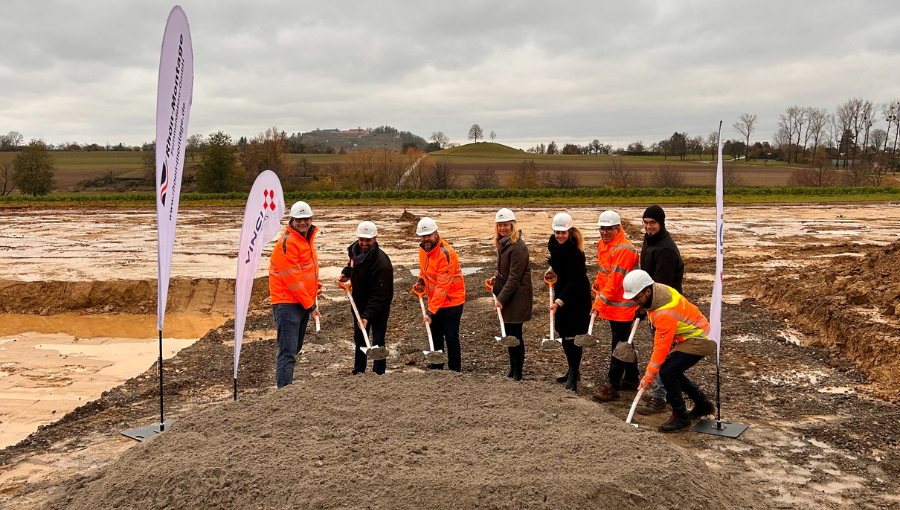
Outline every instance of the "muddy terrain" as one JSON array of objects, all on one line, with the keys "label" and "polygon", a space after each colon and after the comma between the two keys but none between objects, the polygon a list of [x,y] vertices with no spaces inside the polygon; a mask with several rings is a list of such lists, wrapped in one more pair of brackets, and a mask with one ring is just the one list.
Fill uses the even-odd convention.
[{"label": "muddy terrain", "polygon": [[[220,506],[283,506],[299,499],[317,507],[342,506],[403,507],[429,505],[431,493],[459,492],[460,506],[515,507],[605,507],[604,502],[630,499],[632,508],[697,508],[746,507],[748,498],[762,508],[881,508],[900,505],[900,464],[895,429],[900,422],[895,393],[878,372],[892,373],[888,347],[878,347],[878,364],[859,360],[860,348],[842,350],[825,331],[799,322],[806,298],[787,285],[769,291],[770,282],[797,280],[823,267],[842,277],[852,276],[854,262],[873,271],[859,273],[862,279],[876,278],[876,271],[892,272],[887,259],[900,227],[898,205],[739,207],[727,210],[725,306],[723,312],[722,419],[751,425],[737,441],[688,432],[662,436],[654,430],[667,416],[637,417],[640,431],[622,426],[634,392],[606,405],[589,400],[602,383],[609,356],[609,328],[596,327],[601,345],[585,351],[584,376],[575,399],[552,380],[565,369],[562,351],[540,351],[540,339],[548,334],[546,295],[538,277],[544,267],[550,210],[516,210],[535,268],[535,319],[525,326],[526,349],[525,380],[520,385],[506,379],[507,355],[492,339],[497,321],[482,283],[491,274],[490,209],[431,211],[466,267],[484,268],[466,278],[467,300],[462,323],[463,375],[429,372],[422,351],[427,343],[417,303],[408,292],[416,259],[413,217],[400,220],[400,211],[323,210],[315,222],[324,228],[319,243],[323,265],[338,271],[356,222],[371,218],[379,224],[381,244],[394,260],[396,293],[388,333],[388,375],[352,377],[349,306],[337,286],[329,286],[323,300],[323,332],[309,334],[295,373],[296,388],[274,391],[275,328],[263,301],[254,301],[241,354],[238,402],[230,402],[233,343],[232,321],[211,331],[165,363],[167,417],[179,420],[171,431],[141,445],[118,435],[122,430],[158,420],[158,382],[154,366],[0,452],[0,504],[18,508],[76,505],[94,499],[123,507],[181,507],[200,498]],[[14,256],[23,276],[3,264],[6,312],[48,314],[78,310],[62,297],[15,306],[17,293],[48,280],[110,282],[115,265],[127,260],[126,281],[151,279],[155,270],[155,245],[137,234],[134,252],[113,246],[69,271],[28,251],[35,237],[24,224],[4,215],[2,258]],[[199,210],[184,210],[173,273],[179,278],[228,279],[240,210],[230,220]],[[708,207],[667,207],[668,224],[689,265],[685,293],[707,312],[712,278],[713,209]],[[890,329],[879,332],[882,345],[897,345],[897,315],[886,315],[889,288],[868,297]],[[154,301],[119,299],[114,303],[90,302],[88,309],[101,316],[156,308]],[[261,496],[284,469],[315,475],[297,486]],[[689,373],[710,394],[715,388],[715,362],[706,359]],[[151,211],[120,214],[125,232],[146,230]],[[215,306],[198,295],[190,310],[203,316],[229,307],[226,292]],[[633,241],[642,208],[619,207]],[[591,225],[600,209],[570,209],[578,224]],[[642,328],[636,341],[642,364],[650,350],[649,333]],[[876,337],[862,320],[854,325],[861,346]],[[271,458],[285,440],[294,445],[276,464],[253,459]],[[75,243],[59,243],[58,256],[77,258]],[[190,284],[174,298],[191,302]],[[199,463],[175,454],[194,450]],[[202,483],[183,485],[184,472]],[[831,294],[824,285],[809,296]],[[588,241],[596,241],[596,231],[587,229]],[[210,232],[231,232],[232,240]],[[147,480],[134,475],[151,470]],[[322,446],[321,459],[311,453]]]}]

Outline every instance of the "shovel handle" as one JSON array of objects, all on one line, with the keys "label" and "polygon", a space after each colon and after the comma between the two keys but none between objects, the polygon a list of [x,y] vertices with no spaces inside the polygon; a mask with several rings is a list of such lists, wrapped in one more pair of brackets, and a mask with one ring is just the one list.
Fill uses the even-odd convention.
[{"label": "shovel handle", "polygon": [[631,329],[630,335],[628,339],[628,344],[633,345],[633,340],[637,330],[640,320],[639,318],[635,318],[633,322],[633,325]]},{"label": "shovel handle", "polygon": [[356,319],[357,319],[357,324],[363,335],[365,342],[367,346],[367,349],[371,349],[372,347],[365,327],[363,327],[359,313],[354,300],[350,291],[349,284],[346,288],[342,286],[346,292]]},{"label": "shovel handle", "polygon": [[[430,351],[434,352],[434,348],[432,332],[429,323],[425,323],[425,325],[428,336]],[[419,300],[423,316],[423,318],[427,316],[426,309],[425,310],[424,300],[420,294]]]},{"label": "shovel handle", "polygon": [[[316,332],[320,332],[320,319],[319,315],[315,315],[315,328]],[[318,309],[318,297],[317,295],[315,300],[316,306],[317,311]]]},{"label": "shovel handle", "polygon": [[[550,340],[553,341],[555,340],[554,334],[555,326],[555,312],[550,312]],[[551,282],[549,290],[550,302],[551,307],[554,303],[554,292],[553,285]]]},{"label": "shovel handle", "polygon": [[630,424],[640,399],[644,393],[644,389],[640,389],[637,393],[634,401],[631,407],[630,411],[626,420],[626,423]]},{"label": "shovel handle", "polygon": [[591,319],[589,325],[588,333],[588,337],[592,335],[592,330],[597,316],[596,312],[592,312],[591,315]]}]

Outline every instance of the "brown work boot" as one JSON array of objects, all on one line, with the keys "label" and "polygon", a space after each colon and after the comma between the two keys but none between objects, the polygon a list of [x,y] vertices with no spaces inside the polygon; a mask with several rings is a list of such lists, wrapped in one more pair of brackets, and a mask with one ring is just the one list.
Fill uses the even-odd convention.
[{"label": "brown work boot", "polygon": [[689,413],[685,412],[681,415],[675,412],[673,412],[667,422],[663,423],[658,427],[658,431],[664,433],[673,432],[687,428],[691,426],[691,419]]},{"label": "brown work boot", "polygon": [[660,413],[666,411],[666,404],[665,400],[654,397],[650,397],[650,399],[644,404],[636,408],[636,413],[643,415],[651,415]]},{"label": "brown work boot", "polygon": [[601,389],[592,396],[594,400],[602,402],[610,401],[619,398],[620,392],[614,388],[611,383],[606,383]]},{"label": "brown work boot", "polygon": [[621,390],[632,390],[636,391],[639,387],[639,383],[637,382],[633,382],[623,381],[620,386],[621,386]]}]

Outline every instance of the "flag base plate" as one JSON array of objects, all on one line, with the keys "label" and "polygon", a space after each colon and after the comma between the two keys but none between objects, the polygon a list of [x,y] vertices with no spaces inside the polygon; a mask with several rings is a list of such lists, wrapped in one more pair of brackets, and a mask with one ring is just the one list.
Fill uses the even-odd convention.
[{"label": "flag base plate", "polygon": [[[127,430],[121,433],[122,435],[141,442],[160,433],[160,422]],[[169,419],[164,421],[164,429],[169,429],[175,420]]]},{"label": "flag base plate", "polygon": [[709,419],[703,419],[691,429],[694,432],[732,438],[738,438],[743,432],[749,428],[749,425],[736,423],[731,423]]}]

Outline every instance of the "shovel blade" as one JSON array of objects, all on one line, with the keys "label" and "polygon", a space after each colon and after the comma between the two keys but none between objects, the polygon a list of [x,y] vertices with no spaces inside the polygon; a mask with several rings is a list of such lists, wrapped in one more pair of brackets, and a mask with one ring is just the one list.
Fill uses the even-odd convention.
[{"label": "shovel blade", "polygon": [[446,355],[440,350],[436,351],[423,351],[426,361],[431,364],[441,364],[446,363],[447,359]]},{"label": "shovel blade", "polygon": [[612,356],[626,363],[632,363],[636,362],[636,353],[633,347],[633,345],[626,342],[620,342],[613,351]]},{"label": "shovel blade", "polygon": [[550,351],[559,349],[562,345],[560,340],[546,338],[542,340],[542,349],[545,350]]},{"label": "shovel blade", "polygon": [[509,347],[514,347],[519,346],[519,339],[513,336],[507,336],[499,339],[501,345]]},{"label": "shovel blade", "polygon": [[374,346],[367,349],[363,349],[368,359],[377,360],[381,360],[386,359],[388,354],[388,350],[384,347],[378,346]]},{"label": "shovel blade", "polygon": [[584,348],[596,346],[599,344],[599,341],[595,338],[589,335],[577,335],[574,340],[574,345]]}]

